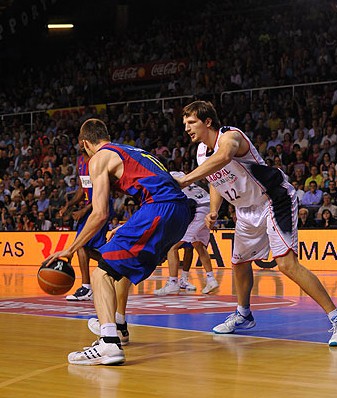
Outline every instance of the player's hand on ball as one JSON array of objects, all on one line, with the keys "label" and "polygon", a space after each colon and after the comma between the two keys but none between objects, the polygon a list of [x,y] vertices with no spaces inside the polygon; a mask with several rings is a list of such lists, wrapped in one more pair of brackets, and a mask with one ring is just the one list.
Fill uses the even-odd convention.
[{"label": "player's hand on ball", "polygon": [[43,264],[47,267],[55,260],[59,259],[60,258],[66,258],[69,260],[69,264],[70,263],[73,256],[73,253],[68,250],[62,250],[64,251],[59,251],[54,253],[49,256],[44,260]]}]

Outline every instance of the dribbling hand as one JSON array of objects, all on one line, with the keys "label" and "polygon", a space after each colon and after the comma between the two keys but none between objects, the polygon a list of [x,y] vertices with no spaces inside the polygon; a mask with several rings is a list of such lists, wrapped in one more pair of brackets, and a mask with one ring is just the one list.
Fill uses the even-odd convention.
[{"label": "dribbling hand", "polygon": [[73,256],[73,253],[68,250],[62,250],[64,251],[59,251],[54,253],[54,254],[49,255],[43,262],[42,264],[43,264],[47,267],[55,260],[56,260],[60,258],[67,258],[70,264]]}]

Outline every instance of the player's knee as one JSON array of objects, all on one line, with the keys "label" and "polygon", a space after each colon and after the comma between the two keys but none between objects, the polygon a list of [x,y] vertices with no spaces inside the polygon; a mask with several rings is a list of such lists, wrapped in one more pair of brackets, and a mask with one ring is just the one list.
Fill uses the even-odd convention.
[{"label": "player's knee", "polygon": [[200,250],[200,251],[204,249],[205,248],[204,244],[200,241],[195,241],[197,242],[193,242],[192,246],[193,244],[193,246],[196,250]]},{"label": "player's knee", "polygon": [[94,269],[91,276],[91,281],[93,285],[97,283],[99,280],[103,279],[106,274],[107,274],[106,271],[101,269],[97,267],[97,268]]},{"label": "player's knee", "polygon": [[289,264],[285,263],[278,263],[278,267],[279,271],[283,273],[284,274],[288,275],[290,271],[290,267]]},{"label": "player's knee", "polygon": [[295,272],[298,265],[299,265],[297,257],[295,256],[293,252],[289,252],[286,256],[282,257],[279,257],[275,259],[278,266],[279,271],[286,275],[291,275]]},{"label": "player's knee", "polygon": [[279,271],[291,278],[296,272],[298,268],[298,266],[297,268],[298,262],[282,261],[278,262],[277,261]]}]

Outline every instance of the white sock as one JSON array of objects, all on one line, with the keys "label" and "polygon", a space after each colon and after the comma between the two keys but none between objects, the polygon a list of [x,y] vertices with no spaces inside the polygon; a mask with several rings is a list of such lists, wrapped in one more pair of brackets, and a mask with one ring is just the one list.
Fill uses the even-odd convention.
[{"label": "white sock", "polygon": [[169,277],[169,283],[172,284],[174,283],[175,284],[179,283],[178,282],[178,278],[176,277]]},{"label": "white sock", "polygon": [[121,314],[117,312],[116,311],[115,317],[116,323],[120,324],[124,324],[125,322],[125,315]]},{"label": "white sock", "polygon": [[214,279],[214,275],[213,271],[209,272],[206,273],[207,279]]},{"label": "white sock", "polygon": [[251,311],[249,306],[247,307],[245,307],[238,305],[237,308],[238,311],[242,316],[247,317],[250,313]]},{"label": "white sock", "polygon": [[187,280],[189,275],[189,271],[182,271],[181,276],[182,278]]},{"label": "white sock", "polygon": [[82,286],[88,289],[92,290],[91,285],[92,284],[82,284]]},{"label": "white sock", "polygon": [[328,314],[329,320],[332,322],[336,322],[337,320],[337,308],[334,309],[334,310],[329,313]]},{"label": "white sock", "polygon": [[102,337],[116,337],[117,335],[117,328],[115,323],[104,323],[106,324],[102,324],[100,328],[101,336]]}]

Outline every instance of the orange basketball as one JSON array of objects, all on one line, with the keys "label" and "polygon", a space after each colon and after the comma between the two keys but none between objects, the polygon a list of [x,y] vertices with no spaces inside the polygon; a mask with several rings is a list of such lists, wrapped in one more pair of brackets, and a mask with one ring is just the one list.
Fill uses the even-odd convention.
[{"label": "orange basketball", "polygon": [[43,264],[39,269],[37,276],[38,281],[39,285],[43,291],[51,295],[61,295],[67,293],[71,289],[74,284],[75,280],[75,273],[73,268],[68,262],[59,259],[54,261],[47,267]]}]

